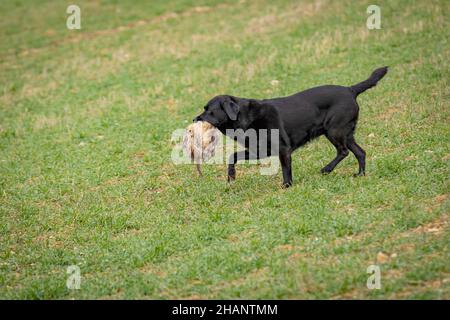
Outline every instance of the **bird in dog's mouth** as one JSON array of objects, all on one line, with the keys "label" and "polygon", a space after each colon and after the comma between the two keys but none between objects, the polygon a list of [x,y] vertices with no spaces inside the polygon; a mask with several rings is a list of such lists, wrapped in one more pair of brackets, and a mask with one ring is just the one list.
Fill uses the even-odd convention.
[{"label": "bird in dog's mouth", "polygon": [[202,177],[201,164],[207,161],[214,156],[216,147],[218,143],[220,135],[220,131],[208,122],[204,121],[197,121],[187,127],[183,139],[183,147],[184,153],[191,161],[191,162],[196,164],[199,175]]}]

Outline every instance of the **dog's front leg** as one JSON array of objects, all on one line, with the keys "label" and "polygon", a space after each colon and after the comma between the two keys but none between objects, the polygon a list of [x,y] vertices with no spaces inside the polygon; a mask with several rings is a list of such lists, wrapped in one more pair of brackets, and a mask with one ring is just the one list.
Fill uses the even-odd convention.
[{"label": "dog's front leg", "polygon": [[291,158],[291,151],[289,150],[280,150],[279,157],[282,168],[283,180],[283,187],[287,188],[291,186],[292,184],[292,179]]},{"label": "dog's front leg", "polygon": [[253,160],[258,159],[257,155],[254,154],[249,152],[248,150],[243,150],[245,151],[239,151],[234,153],[229,157],[228,168],[228,179],[227,177],[228,182],[234,181],[236,177],[235,164],[240,160]]}]

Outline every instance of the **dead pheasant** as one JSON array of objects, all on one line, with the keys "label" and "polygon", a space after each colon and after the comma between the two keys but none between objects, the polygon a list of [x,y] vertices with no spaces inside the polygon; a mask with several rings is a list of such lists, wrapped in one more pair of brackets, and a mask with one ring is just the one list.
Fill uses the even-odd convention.
[{"label": "dead pheasant", "polygon": [[192,162],[196,164],[199,175],[202,177],[201,164],[207,161],[214,156],[216,147],[219,140],[220,134],[219,130],[206,121],[197,121],[187,127],[183,140],[183,149],[186,156],[191,159]]}]

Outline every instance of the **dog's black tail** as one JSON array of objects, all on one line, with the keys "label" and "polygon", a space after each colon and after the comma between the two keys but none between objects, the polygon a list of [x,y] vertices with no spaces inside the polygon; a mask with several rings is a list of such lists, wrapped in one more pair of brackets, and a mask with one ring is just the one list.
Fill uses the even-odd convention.
[{"label": "dog's black tail", "polygon": [[387,65],[386,67],[379,68],[375,70],[367,80],[361,82],[350,87],[349,87],[354,94],[355,98],[361,93],[375,86],[379,80],[380,80],[384,77],[388,70],[388,69]]}]

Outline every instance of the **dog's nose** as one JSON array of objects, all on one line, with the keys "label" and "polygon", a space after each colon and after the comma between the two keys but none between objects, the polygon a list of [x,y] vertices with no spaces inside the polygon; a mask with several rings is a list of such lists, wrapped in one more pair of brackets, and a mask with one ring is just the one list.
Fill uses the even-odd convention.
[{"label": "dog's nose", "polygon": [[199,116],[198,116],[194,118],[193,121],[194,122],[201,121],[201,117]]}]

